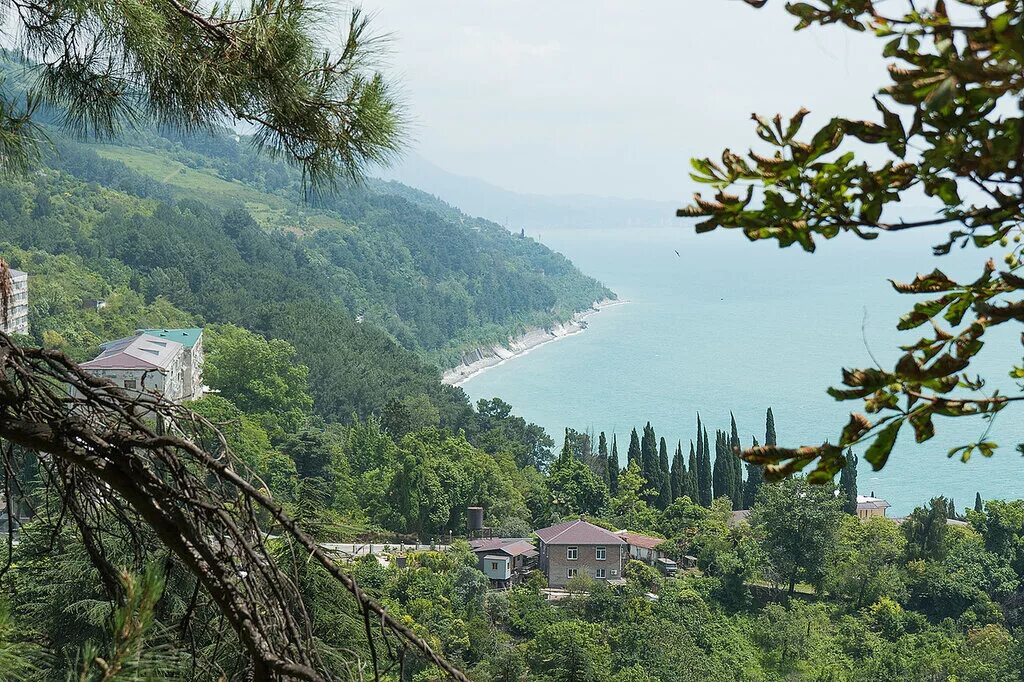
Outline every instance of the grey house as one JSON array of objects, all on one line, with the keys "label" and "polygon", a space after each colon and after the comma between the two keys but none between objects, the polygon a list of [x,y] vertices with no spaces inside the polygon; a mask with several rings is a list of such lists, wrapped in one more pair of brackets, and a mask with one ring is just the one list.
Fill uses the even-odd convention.
[{"label": "grey house", "polygon": [[629,558],[627,542],[613,532],[582,520],[575,520],[558,524],[536,531],[539,541],[539,566],[546,576],[550,587],[562,587],[575,576],[585,575],[598,580],[617,581],[621,579],[623,566]]}]

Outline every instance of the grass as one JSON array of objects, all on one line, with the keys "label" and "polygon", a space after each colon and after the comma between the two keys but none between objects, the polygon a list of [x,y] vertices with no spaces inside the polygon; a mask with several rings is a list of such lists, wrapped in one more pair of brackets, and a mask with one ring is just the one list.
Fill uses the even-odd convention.
[{"label": "grass", "polygon": [[241,182],[224,179],[211,170],[192,168],[167,156],[133,147],[93,144],[92,148],[103,158],[119,161],[133,170],[175,189],[180,198],[190,197],[199,199],[216,206],[223,206],[238,203],[243,204],[257,222],[266,229],[276,229],[300,233],[326,228],[342,228],[346,225],[339,219],[329,214],[311,209],[303,205],[273,194],[262,192]]}]

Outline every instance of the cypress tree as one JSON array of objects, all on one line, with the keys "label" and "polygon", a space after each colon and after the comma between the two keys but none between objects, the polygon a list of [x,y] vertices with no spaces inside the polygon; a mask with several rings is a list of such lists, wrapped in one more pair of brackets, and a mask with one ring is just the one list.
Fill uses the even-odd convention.
[{"label": "cypress tree", "polygon": [[599,433],[597,461],[598,474],[604,482],[606,486],[610,486],[609,463],[608,459],[609,455],[605,433],[603,431]]},{"label": "cypress tree", "polygon": [[702,437],[703,429],[700,417],[698,412],[697,419],[697,433],[696,454],[698,465],[699,467],[703,457],[703,444]]},{"label": "cypress tree", "polygon": [[730,449],[732,453],[731,464],[733,479],[731,488],[732,496],[733,509],[742,509],[744,489],[743,470],[743,461],[740,457],[741,449],[741,445],[734,415],[730,412],[731,420],[731,428]]},{"label": "cypress tree", "polygon": [[558,463],[564,464],[575,458],[573,453],[572,442],[568,428],[566,428],[564,442],[562,450],[557,460]]},{"label": "cypress tree", "polygon": [[770,407],[767,409],[766,420],[766,427],[765,446],[771,447],[777,445],[775,425],[772,409]]},{"label": "cypress tree", "polygon": [[666,439],[662,436],[659,441],[658,464],[658,475],[660,483],[659,492],[657,502],[658,508],[664,510],[672,502],[672,494],[670,470],[670,463],[668,455]]},{"label": "cypress tree", "polygon": [[641,473],[647,482],[648,488],[654,492],[648,496],[648,502],[652,504],[659,494],[661,481],[658,453],[658,441],[654,430],[649,421],[644,428],[641,444]]},{"label": "cypress tree", "polygon": [[728,446],[725,432],[716,430],[715,458],[713,466],[713,491],[715,499],[722,497],[732,497],[731,490],[732,481],[731,464],[731,455],[728,451]]},{"label": "cypress tree", "polygon": [[616,495],[618,490],[619,466],[619,459],[618,455],[616,435],[613,433],[612,449],[608,461],[609,489],[612,495]]},{"label": "cypress tree", "polygon": [[[747,463],[747,479],[744,486],[743,509],[752,509],[758,491],[764,480],[763,473],[763,469],[759,464]],[[752,447],[758,447],[758,442],[756,438],[752,438]]]},{"label": "cypress tree", "polygon": [[959,520],[954,499],[951,497],[948,504],[948,512],[947,519]]},{"label": "cypress tree", "polygon": [[984,510],[983,501],[979,491],[976,495],[974,507],[974,510],[979,513],[983,513]]},{"label": "cypress tree", "polygon": [[703,435],[703,441],[702,456],[698,463],[698,491],[699,501],[702,506],[710,507],[713,499],[713,485],[710,455],[710,448],[707,428],[704,426]]},{"label": "cypress tree", "polygon": [[631,433],[629,446],[628,446],[626,467],[635,462],[639,468],[641,465],[641,450],[639,437],[635,428],[634,427]]},{"label": "cypress tree", "polygon": [[671,491],[671,497],[673,501],[684,495],[686,488],[686,478],[687,474],[685,465],[683,458],[681,444],[681,439],[678,443],[672,460],[670,473]]},{"label": "cypress tree", "polygon": [[853,453],[852,449],[848,449],[845,456],[845,463],[840,474],[840,489],[844,497],[844,511],[849,514],[853,515],[857,515],[857,458]]},{"label": "cypress tree", "polygon": [[[698,465],[693,441],[691,439],[687,471],[686,474],[684,494],[689,497],[692,502],[699,504],[699,499],[697,477]],[[698,443],[700,441],[698,436]]]},{"label": "cypress tree", "polygon": [[666,475],[662,479],[660,490],[655,500],[655,506],[660,510],[664,510],[671,504],[672,498],[672,493],[670,476]]}]

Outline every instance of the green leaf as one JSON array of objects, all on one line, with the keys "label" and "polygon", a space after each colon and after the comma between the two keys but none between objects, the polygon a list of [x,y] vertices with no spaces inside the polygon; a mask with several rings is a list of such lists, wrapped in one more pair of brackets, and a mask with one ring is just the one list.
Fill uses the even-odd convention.
[{"label": "green leaf", "polygon": [[930,407],[923,407],[911,413],[909,420],[915,432],[915,439],[917,443],[922,443],[932,438],[935,432],[932,420],[932,413]]},{"label": "green leaf", "polygon": [[888,424],[876,437],[865,453],[864,457],[872,466],[875,471],[881,470],[885,465],[895,443],[899,431],[903,423],[903,418],[901,417]]}]

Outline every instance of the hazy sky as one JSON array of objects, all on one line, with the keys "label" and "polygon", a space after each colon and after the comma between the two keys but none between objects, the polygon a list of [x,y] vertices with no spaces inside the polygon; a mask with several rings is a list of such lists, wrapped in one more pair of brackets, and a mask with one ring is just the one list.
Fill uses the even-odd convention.
[{"label": "hazy sky", "polygon": [[541,193],[580,193],[679,200],[693,191],[687,159],[698,154],[718,154],[724,147],[743,148],[755,139],[749,118],[751,112],[792,114],[803,104],[815,114],[808,124],[823,122],[833,112],[863,117],[875,115],[869,95],[886,80],[879,40],[843,29],[792,31],[795,19],[784,13],[781,0],[770,0],[768,8],[756,11],[738,0],[546,0],[365,0],[363,8],[376,14],[376,30],[392,34],[389,72],[399,80],[413,120],[414,149],[448,171],[478,177],[513,190]]}]

